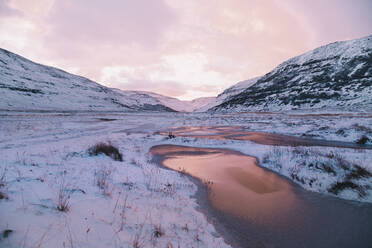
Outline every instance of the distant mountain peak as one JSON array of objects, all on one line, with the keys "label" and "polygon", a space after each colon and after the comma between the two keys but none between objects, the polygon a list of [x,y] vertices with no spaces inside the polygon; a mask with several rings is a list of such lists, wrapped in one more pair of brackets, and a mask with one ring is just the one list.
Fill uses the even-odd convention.
[{"label": "distant mountain peak", "polygon": [[216,97],[202,97],[187,101],[188,100],[180,100],[176,98],[162,95],[157,93],[150,92],[144,91],[137,91],[135,92],[140,92],[144,94],[146,94],[153,97],[157,99],[164,105],[179,112],[192,112],[197,111],[212,102],[215,101]]}]

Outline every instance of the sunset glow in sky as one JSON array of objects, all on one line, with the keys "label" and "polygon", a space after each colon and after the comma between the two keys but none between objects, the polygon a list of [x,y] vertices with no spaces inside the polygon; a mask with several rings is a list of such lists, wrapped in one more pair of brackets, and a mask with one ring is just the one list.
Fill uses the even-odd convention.
[{"label": "sunset glow in sky", "polygon": [[191,99],[203,96],[215,96],[223,90],[239,81],[265,74],[285,60],[322,45],[339,40],[353,39],[372,34],[372,1],[368,0],[223,0],[112,0],[108,1],[96,0],[0,0],[0,47],[11,51],[37,62],[58,67],[72,73],[84,76],[107,86],[128,90],[146,90],[183,99]]}]

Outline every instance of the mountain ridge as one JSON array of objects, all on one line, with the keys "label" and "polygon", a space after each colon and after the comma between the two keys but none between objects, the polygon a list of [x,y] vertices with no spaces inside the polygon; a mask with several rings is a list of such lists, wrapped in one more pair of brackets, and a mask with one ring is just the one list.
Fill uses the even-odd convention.
[{"label": "mountain ridge", "polygon": [[135,91],[137,92],[141,92],[145,94],[147,94],[153,97],[158,99],[162,104],[180,112],[193,112],[205,106],[216,99],[216,97],[202,97],[196,98],[192,100],[180,100],[177,98],[172,97],[163,95],[157,93],[146,91]]},{"label": "mountain ridge", "polygon": [[[0,101],[0,109],[5,110],[28,110],[51,111],[55,110],[62,111],[156,111],[179,112],[191,112],[213,101],[215,97],[198,98],[190,101],[185,101],[155,93],[146,91],[124,90],[104,86],[83,76],[72,74],[62,69],[38,63],[4,49],[0,48],[0,93],[3,97]],[[67,91],[68,87],[72,90]]]},{"label": "mountain ridge", "polygon": [[283,62],[263,76],[241,81],[225,90],[216,97],[199,98],[189,101],[184,101],[152,92],[115,89],[104,86],[87,78],[69,73],[61,69],[37,63],[0,47],[0,93],[2,97],[0,101],[0,110],[35,110],[84,111],[143,111],[216,112],[220,111],[226,112],[308,110],[330,110],[367,111],[372,109],[372,35],[358,39],[334,42],[320,47],[289,59]]},{"label": "mountain ridge", "polygon": [[242,81],[241,81],[226,89],[215,98],[215,101],[213,101],[204,106],[203,106],[196,110],[196,111],[200,112],[204,112],[214,107],[223,103],[223,102],[240,93],[257,82],[257,80],[261,77],[255,77],[250,79]]},{"label": "mountain ridge", "polygon": [[0,101],[0,109],[7,110],[35,110],[84,111],[168,111],[173,112],[176,111],[164,105],[158,100],[148,95],[137,94],[133,92],[118,91],[100,84],[82,76],[72,74],[58,68],[40,64],[4,49],[0,48],[0,93],[2,97]]},{"label": "mountain ridge", "polygon": [[368,110],[372,109],[372,35],[353,40],[334,42],[317,48],[308,52],[285,61],[268,73],[261,77],[253,84],[234,96],[230,96],[227,100],[209,109],[208,111],[231,111],[235,112],[254,111],[282,111],[300,109],[327,109]]}]

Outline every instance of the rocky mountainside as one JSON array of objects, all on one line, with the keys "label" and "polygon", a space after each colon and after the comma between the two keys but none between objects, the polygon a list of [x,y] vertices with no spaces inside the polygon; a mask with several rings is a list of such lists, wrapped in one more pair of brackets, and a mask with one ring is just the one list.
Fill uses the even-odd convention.
[{"label": "rocky mountainside", "polygon": [[227,97],[223,102],[209,109],[209,111],[279,111],[296,109],[307,110],[345,110],[372,111],[372,35],[359,39],[332,43],[321,47],[286,61],[267,74],[257,79],[254,84],[235,95]]},{"label": "rocky mountainside", "polygon": [[0,109],[5,110],[52,110],[75,111],[175,111],[164,105],[157,99],[145,94],[133,92],[127,92],[106,87],[83,77],[71,74],[56,68],[35,63],[27,59],[3,49],[0,49]]}]

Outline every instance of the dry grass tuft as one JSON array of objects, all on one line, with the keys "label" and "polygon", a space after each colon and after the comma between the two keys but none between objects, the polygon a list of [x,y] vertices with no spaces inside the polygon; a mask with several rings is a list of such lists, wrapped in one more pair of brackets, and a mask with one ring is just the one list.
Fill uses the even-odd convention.
[{"label": "dry grass tuft", "polygon": [[109,182],[111,178],[112,171],[108,168],[105,166],[101,166],[95,173],[95,183],[102,191],[104,195],[111,196],[110,184]]},{"label": "dry grass tuft", "polygon": [[156,225],[154,226],[153,237],[158,238],[162,237],[165,233],[161,226],[161,224]]},{"label": "dry grass tuft", "polygon": [[337,195],[342,191],[346,189],[350,189],[355,190],[357,191],[360,197],[362,197],[366,196],[366,193],[363,187],[355,183],[348,180],[346,180],[342,182],[338,182],[332,185],[331,188],[328,189],[329,192],[334,194]]},{"label": "dry grass tuft", "polygon": [[145,239],[142,234],[143,228],[143,223],[138,230],[137,228],[137,231],[135,235],[132,243],[132,247],[135,248],[141,248],[145,247]]},{"label": "dry grass tuft", "polygon": [[8,194],[4,194],[6,193],[0,191],[0,200],[3,199],[7,200],[10,198],[6,195]]},{"label": "dry grass tuft", "polygon": [[346,179],[349,180],[354,179],[367,178],[372,177],[372,173],[371,173],[364,168],[363,168],[358,165],[354,165],[354,167],[352,171],[348,174],[346,175]]},{"label": "dry grass tuft", "polygon": [[357,144],[362,145],[363,145],[370,141],[370,140],[367,136],[363,135],[363,136],[359,138],[356,142]]},{"label": "dry grass tuft", "polygon": [[57,210],[62,211],[60,212],[65,212],[69,211],[70,205],[70,201],[71,191],[67,189],[68,185],[67,183],[66,183],[64,178],[62,178],[62,179],[59,186],[57,204]]},{"label": "dry grass tuft", "polygon": [[123,161],[122,155],[119,151],[118,148],[115,147],[109,143],[108,144],[101,142],[102,143],[98,143],[92,147],[88,149],[89,154],[93,156],[94,155],[104,154],[107,156],[108,156],[117,161]]},{"label": "dry grass tuft", "polygon": [[[0,173],[0,188],[6,188],[7,184],[6,178],[7,168],[6,166],[5,169],[4,167]],[[0,199],[4,199],[8,200],[9,198],[7,194],[5,192],[1,191],[0,192]]]},{"label": "dry grass tuft", "polygon": [[7,229],[2,232],[2,237],[4,238],[8,238],[11,233],[13,233],[13,230],[9,229]]},{"label": "dry grass tuft", "polygon": [[0,173],[0,188],[3,187],[5,187],[7,183],[6,181],[6,177],[7,169],[5,166],[5,169],[4,167]]},{"label": "dry grass tuft", "polygon": [[177,137],[171,132],[169,132],[167,138],[168,139],[173,139]]}]

